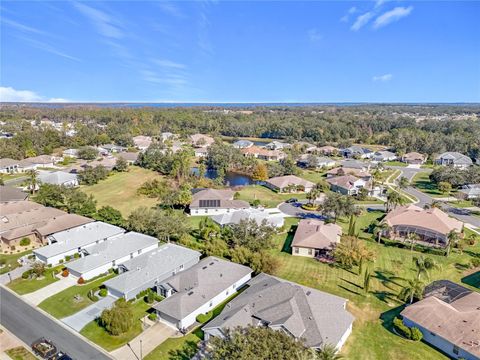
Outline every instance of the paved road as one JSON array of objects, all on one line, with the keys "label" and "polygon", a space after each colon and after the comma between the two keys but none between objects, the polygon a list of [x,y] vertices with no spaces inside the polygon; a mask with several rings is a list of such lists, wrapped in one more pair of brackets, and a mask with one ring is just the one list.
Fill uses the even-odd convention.
[{"label": "paved road", "polygon": [[29,344],[42,337],[52,340],[59,348],[67,353],[76,360],[106,360],[111,358],[79,337],[36,309],[25,302],[4,288],[0,286],[0,296],[1,300],[0,307],[0,323],[12,333],[26,343]]},{"label": "paved road", "polygon": [[307,200],[301,200],[295,203],[283,203],[278,206],[278,209],[285,214],[289,216],[301,218],[312,218],[322,219],[326,218],[322,216],[320,212],[312,211],[308,211],[301,208],[302,204],[307,202]]}]

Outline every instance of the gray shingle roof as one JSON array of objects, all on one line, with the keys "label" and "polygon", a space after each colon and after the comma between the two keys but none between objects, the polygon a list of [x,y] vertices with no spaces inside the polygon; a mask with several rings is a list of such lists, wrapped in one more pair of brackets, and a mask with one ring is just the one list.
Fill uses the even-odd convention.
[{"label": "gray shingle roof", "polygon": [[61,185],[62,185],[69,182],[77,180],[77,175],[75,174],[70,173],[62,171],[39,171],[38,178],[39,182],[46,184]]},{"label": "gray shingle roof", "polygon": [[126,231],[119,227],[102,222],[97,221],[76,227],[71,229],[56,233],[50,236],[55,243],[43,247],[35,250],[33,252],[45,257],[50,257],[64,253],[75,249],[79,247],[83,247],[90,244],[94,244],[98,240],[103,240],[113,236],[122,234]]},{"label": "gray shingle roof", "polygon": [[137,288],[144,284],[159,278],[165,279],[171,275],[173,270],[177,269],[182,265],[200,257],[200,252],[170,243],[171,244],[165,244],[156,249],[144,254],[137,256],[121,265],[129,270],[128,271],[116,277],[105,282],[105,285],[120,292],[124,293]]},{"label": "gray shingle roof", "polygon": [[108,240],[88,249],[89,255],[67,264],[67,268],[80,273],[84,273],[91,270],[114,261],[145,248],[149,247],[158,243],[156,238],[146,235],[134,232],[130,232],[121,236]]},{"label": "gray shingle roof", "polygon": [[214,257],[207,257],[189,269],[179,273],[166,280],[164,283],[174,289],[176,293],[155,305],[155,309],[176,319],[180,320],[184,318],[225,290],[233,285],[252,272],[250,268],[242,265],[224,260]]},{"label": "gray shingle roof", "polygon": [[463,154],[456,152],[446,152],[441,154],[435,159],[438,160],[444,159],[453,160],[454,164],[458,164],[457,165],[461,164],[472,165],[472,160],[467,156]]},{"label": "gray shingle roof", "polygon": [[262,273],[249,281],[247,289],[226,305],[221,314],[203,327],[204,331],[217,328],[226,329],[238,326],[257,325],[261,322],[274,329],[283,329],[296,338],[304,338],[306,346],[318,348],[325,343],[338,344],[352,323],[355,318],[344,308],[347,300],[342,298]]}]

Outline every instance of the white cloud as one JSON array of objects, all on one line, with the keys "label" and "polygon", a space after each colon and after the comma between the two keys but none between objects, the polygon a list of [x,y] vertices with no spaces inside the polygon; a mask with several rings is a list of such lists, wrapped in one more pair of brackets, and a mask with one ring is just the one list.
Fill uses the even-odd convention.
[{"label": "white cloud", "polygon": [[357,8],[354,6],[348,10],[347,14],[343,16],[340,20],[342,22],[348,22],[350,18],[350,15],[352,15],[357,12]]},{"label": "white cloud", "polygon": [[10,27],[11,27],[17,30],[24,32],[32,33],[40,35],[50,35],[44,31],[19,23],[15,21],[4,18],[2,18],[2,22]]},{"label": "white cloud", "polygon": [[170,60],[164,59],[156,59],[152,60],[153,63],[161,67],[167,68],[182,69],[186,68],[187,67],[183,64],[175,62]]},{"label": "white cloud", "polygon": [[29,90],[17,90],[11,87],[0,87],[0,101],[3,102],[50,102],[54,103],[63,102],[68,102],[68,100],[61,98],[46,98],[40,95],[33,91]]},{"label": "white cloud", "polygon": [[372,80],[375,82],[386,82],[390,81],[393,77],[393,75],[389,73],[387,74],[380,75],[376,76],[373,76]]},{"label": "white cloud", "polygon": [[410,6],[408,7],[396,7],[393,9],[388,11],[376,18],[376,19],[373,25],[373,28],[377,29],[379,28],[387,25],[409,15],[412,11],[414,7]]},{"label": "white cloud", "polygon": [[178,18],[184,18],[185,16],[183,12],[176,6],[171,2],[169,1],[162,1],[154,3],[162,10],[162,11],[168,14]]},{"label": "white cloud", "polygon": [[386,1],[387,0],[377,0],[375,3],[375,8],[377,8],[384,4]]},{"label": "white cloud", "polygon": [[75,2],[74,5],[77,9],[93,23],[99,33],[104,36],[109,38],[120,39],[124,37],[124,34],[121,28],[119,21],[113,18],[108,14],[102,11],[86,5],[83,3]]},{"label": "white cloud", "polygon": [[58,49],[51,45],[44,42],[32,39],[27,37],[21,36],[17,36],[17,38],[22,40],[30,44],[31,46],[44,51],[64,58],[75,61],[79,62],[82,61],[78,58],[74,56],[68,54]]},{"label": "white cloud", "polygon": [[319,31],[315,28],[311,28],[313,29],[308,30],[307,34],[310,41],[315,43],[323,39],[323,35],[319,33]]},{"label": "white cloud", "polygon": [[368,12],[358,16],[353,24],[352,23],[351,30],[356,31],[357,31],[363,27],[363,26],[367,25],[370,20],[374,17],[374,13],[372,12]]}]

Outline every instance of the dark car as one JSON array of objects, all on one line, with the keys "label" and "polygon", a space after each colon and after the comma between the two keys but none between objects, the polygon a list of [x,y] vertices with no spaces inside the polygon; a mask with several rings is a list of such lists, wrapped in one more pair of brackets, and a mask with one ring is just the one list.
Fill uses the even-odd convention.
[{"label": "dark car", "polygon": [[298,202],[298,199],[296,198],[291,198],[285,201],[287,203],[294,203]]}]

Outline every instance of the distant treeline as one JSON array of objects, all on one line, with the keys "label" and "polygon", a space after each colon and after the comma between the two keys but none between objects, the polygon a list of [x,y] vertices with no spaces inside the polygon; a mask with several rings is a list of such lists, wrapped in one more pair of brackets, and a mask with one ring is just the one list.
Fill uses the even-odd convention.
[{"label": "distant treeline", "polygon": [[[130,145],[132,137],[141,134],[154,136],[166,131],[186,135],[197,132],[236,137],[280,138],[289,141],[307,141],[318,145],[331,144],[339,146],[347,146],[353,143],[377,144],[386,145],[403,152],[416,151],[430,155],[446,151],[458,151],[469,155],[474,158],[478,156],[480,144],[480,105],[377,105],[337,106],[333,105],[293,107],[284,106],[256,107],[247,109],[231,108],[227,110],[211,107],[188,108],[122,107],[69,106],[57,108],[25,106],[3,106],[0,110],[0,121],[5,122],[1,130],[16,133],[14,139],[0,139],[0,156],[18,158],[47,153],[60,146],[71,147],[100,144],[110,141],[123,145]],[[45,128],[38,130],[21,120],[35,120],[39,122],[46,119],[58,122],[73,123],[78,133],[71,138],[56,130]]]}]

